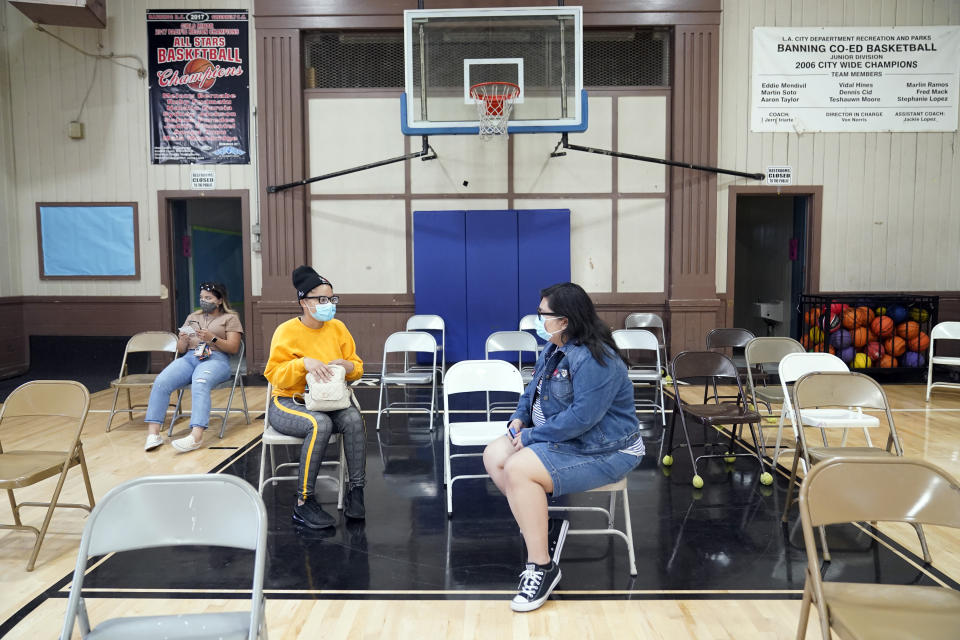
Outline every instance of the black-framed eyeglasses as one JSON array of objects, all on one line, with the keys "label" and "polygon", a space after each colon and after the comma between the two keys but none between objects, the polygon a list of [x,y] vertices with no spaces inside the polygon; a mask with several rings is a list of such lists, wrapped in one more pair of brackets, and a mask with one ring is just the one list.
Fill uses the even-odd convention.
[{"label": "black-framed eyeglasses", "polygon": [[325,304],[330,303],[335,304],[339,304],[340,297],[336,295],[328,297],[329,296],[305,296],[301,299],[306,300],[316,300],[318,304]]},{"label": "black-framed eyeglasses", "polygon": [[551,312],[543,312],[538,309],[537,312],[538,319],[543,320],[544,316],[549,317],[564,317],[564,315]]}]

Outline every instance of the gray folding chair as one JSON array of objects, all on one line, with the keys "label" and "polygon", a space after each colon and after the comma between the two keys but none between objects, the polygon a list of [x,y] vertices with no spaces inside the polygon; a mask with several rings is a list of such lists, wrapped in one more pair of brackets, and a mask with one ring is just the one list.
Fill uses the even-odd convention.
[{"label": "gray folding chair", "polygon": [[953,321],[951,322],[942,322],[933,327],[930,334],[930,342],[928,358],[928,371],[925,400],[929,402],[933,388],[937,387],[946,388],[960,389],[960,384],[940,381],[933,382],[933,364],[951,367],[955,369],[960,368],[960,357],[940,355],[936,356],[934,351],[936,342],[952,341],[960,343],[960,322]]},{"label": "gray folding chair", "polygon": [[660,412],[662,426],[666,426],[665,419],[665,406],[663,386],[663,366],[660,360],[660,345],[657,338],[652,332],[642,329],[618,330],[613,332],[613,338],[618,348],[622,351],[638,351],[652,353],[654,357],[653,361],[648,365],[636,364],[630,366],[628,370],[628,376],[635,387],[650,385],[654,387],[654,397],[653,401],[639,399],[635,400],[635,405],[638,409],[645,406],[651,406]]},{"label": "gray folding chair", "polygon": [[[782,384],[768,385],[766,380],[770,374],[765,370],[764,365],[771,365],[777,369],[781,360],[788,354],[805,352],[803,346],[795,340],[785,337],[758,337],[748,342],[744,352],[747,374],[748,389],[754,409],[759,412],[761,403],[766,405],[768,416],[772,416],[772,406],[776,404],[781,406],[780,422],[782,426],[783,418],[784,393]],[[761,451],[765,456],[765,441],[761,438]],[[761,435],[764,420],[757,424]],[[754,371],[758,374],[755,381]]]},{"label": "gray folding chair", "polygon": [[[440,355],[441,362],[438,368],[434,362],[435,369],[439,372],[441,383],[445,372],[445,323],[442,317],[438,315],[426,314],[418,314],[410,317],[406,323],[406,331],[424,331],[429,332],[438,331],[440,334],[440,340],[436,347],[437,351]],[[406,367],[408,371],[422,370],[424,367],[416,365]]]},{"label": "gray folding chair", "polygon": [[[437,381],[436,368],[437,347],[435,338],[431,334],[420,331],[405,331],[392,333],[385,342],[384,346],[376,429],[380,429],[381,415],[396,410],[408,413],[415,412],[424,412],[429,414],[429,428],[433,431]],[[387,388],[391,385],[402,387],[405,391],[411,386],[417,386],[431,384],[431,396],[428,408],[425,402],[405,401],[389,402]],[[411,353],[424,353],[432,355],[432,363],[430,367],[420,368],[406,368],[407,356]],[[388,361],[390,353],[402,353],[404,357],[404,366],[402,371],[388,371]]]},{"label": "gray folding chair", "polygon": [[[159,331],[149,331],[136,334],[129,339],[126,345],[120,371],[117,378],[110,383],[115,390],[113,401],[106,427],[107,432],[111,431],[112,420],[117,412],[127,412],[131,421],[135,410],[145,409],[147,405],[134,405],[131,398],[131,389],[150,389],[158,374],[154,373],[134,374],[129,374],[127,361],[129,353],[156,352],[169,353],[177,358],[177,336],[171,332]],[[126,391],[127,403],[127,409],[117,409],[118,398],[121,390]]]},{"label": "gray folding chair", "polygon": [[625,320],[625,329],[645,329],[654,333],[658,337],[661,353],[660,361],[666,375],[669,364],[669,360],[667,355],[665,329],[663,321],[661,317],[654,313],[630,313]]},{"label": "gray folding chair", "polygon": [[[223,412],[219,438],[223,438],[225,434],[226,423],[231,411],[243,412],[247,425],[251,424],[245,392],[242,373],[244,366],[245,343],[241,340],[238,352],[231,355],[230,361],[234,374],[232,378],[216,386],[213,390],[225,388],[230,384],[230,393],[225,407],[211,407],[210,412]],[[191,411],[180,409],[184,392],[188,387],[184,386],[178,392],[177,399],[168,431],[168,436],[172,436],[175,422],[182,417],[191,416]],[[233,409],[232,404],[234,396],[238,386],[239,386],[243,409]]]},{"label": "gray folding chair", "polygon": [[[298,473],[283,475],[276,475],[281,469],[293,467],[299,471],[299,459],[293,462],[282,463],[278,465],[275,458],[275,447],[280,446],[302,446],[303,438],[283,434],[273,429],[269,422],[269,411],[273,396],[272,391],[272,385],[268,383],[266,395],[266,404],[264,414],[264,430],[261,442],[262,446],[258,491],[262,495],[265,488],[268,483],[275,485],[280,481],[298,481]],[[342,434],[338,433],[332,433],[328,442],[338,447],[339,455],[337,460],[331,460],[321,461],[321,466],[332,466],[337,467],[337,476],[318,475],[317,480],[328,480],[337,483],[337,508],[342,511],[345,491],[346,462]],[[267,460],[268,456],[270,461],[270,475],[267,476]]]},{"label": "gray folding chair", "polygon": [[[741,352],[751,340],[755,338],[754,334],[748,330],[740,328],[716,328],[709,331],[706,336],[706,350],[711,351],[718,349],[730,350],[730,358],[737,367],[741,383],[746,377],[746,362]],[[705,385],[704,394],[704,404],[710,396],[718,401],[722,399],[735,400],[736,396],[720,396],[714,381],[713,390],[713,396],[709,395],[709,387]]]},{"label": "gray folding chair", "polygon": [[[267,637],[263,585],[266,551],[267,517],[262,499],[249,483],[237,477],[225,474],[143,476],[115,487],[104,496],[90,514],[82,536],[64,621],[60,637],[66,639],[72,636],[74,627],[78,625],[82,637],[155,639],[244,638],[251,640]],[[254,551],[251,611],[115,618],[101,622],[92,630],[82,594],[84,580],[90,558],[114,552],[188,545],[210,545]]]}]

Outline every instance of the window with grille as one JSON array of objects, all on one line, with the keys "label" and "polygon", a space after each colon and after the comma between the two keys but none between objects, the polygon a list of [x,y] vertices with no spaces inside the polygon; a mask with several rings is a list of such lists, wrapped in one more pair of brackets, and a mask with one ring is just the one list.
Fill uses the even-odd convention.
[{"label": "window with grille", "polygon": [[[403,36],[401,31],[313,31],[304,33],[302,41],[306,88],[400,88],[404,87]],[[584,55],[583,70],[585,87],[664,87],[670,85],[670,30],[666,28],[630,28],[626,29],[584,29]],[[432,86],[463,87],[463,72],[430,79]],[[457,49],[463,45],[454,41],[444,51],[445,55],[464,57]],[[531,56],[543,48],[543,43],[531,43]],[[527,65],[524,73],[536,73],[536,65]],[[457,69],[456,65],[436,65],[436,68]],[[530,78],[528,84],[539,85]]]}]

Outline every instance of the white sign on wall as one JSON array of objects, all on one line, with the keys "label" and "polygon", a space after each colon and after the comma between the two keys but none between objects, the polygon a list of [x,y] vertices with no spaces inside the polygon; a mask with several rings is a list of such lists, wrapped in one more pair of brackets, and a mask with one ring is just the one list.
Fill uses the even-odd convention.
[{"label": "white sign on wall", "polygon": [[191,189],[198,190],[212,190],[216,188],[216,177],[215,170],[211,169],[193,169],[191,172]]},{"label": "white sign on wall", "polygon": [[766,174],[766,183],[769,185],[793,185],[792,174],[792,166],[768,166]]},{"label": "white sign on wall", "polygon": [[799,28],[757,27],[753,30],[752,70],[751,132],[800,132],[955,131],[958,127],[958,93],[960,89],[960,26],[937,27],[803,27]]}]

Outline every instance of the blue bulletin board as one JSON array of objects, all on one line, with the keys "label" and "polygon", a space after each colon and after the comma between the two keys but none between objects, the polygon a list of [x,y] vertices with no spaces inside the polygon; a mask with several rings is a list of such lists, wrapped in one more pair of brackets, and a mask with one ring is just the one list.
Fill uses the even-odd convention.
[{"label": "blue bulletin board", "polygon": [[140,279],[139,258],[137,203],[37,203],[37,218],[39,266],[41,279]]}]

